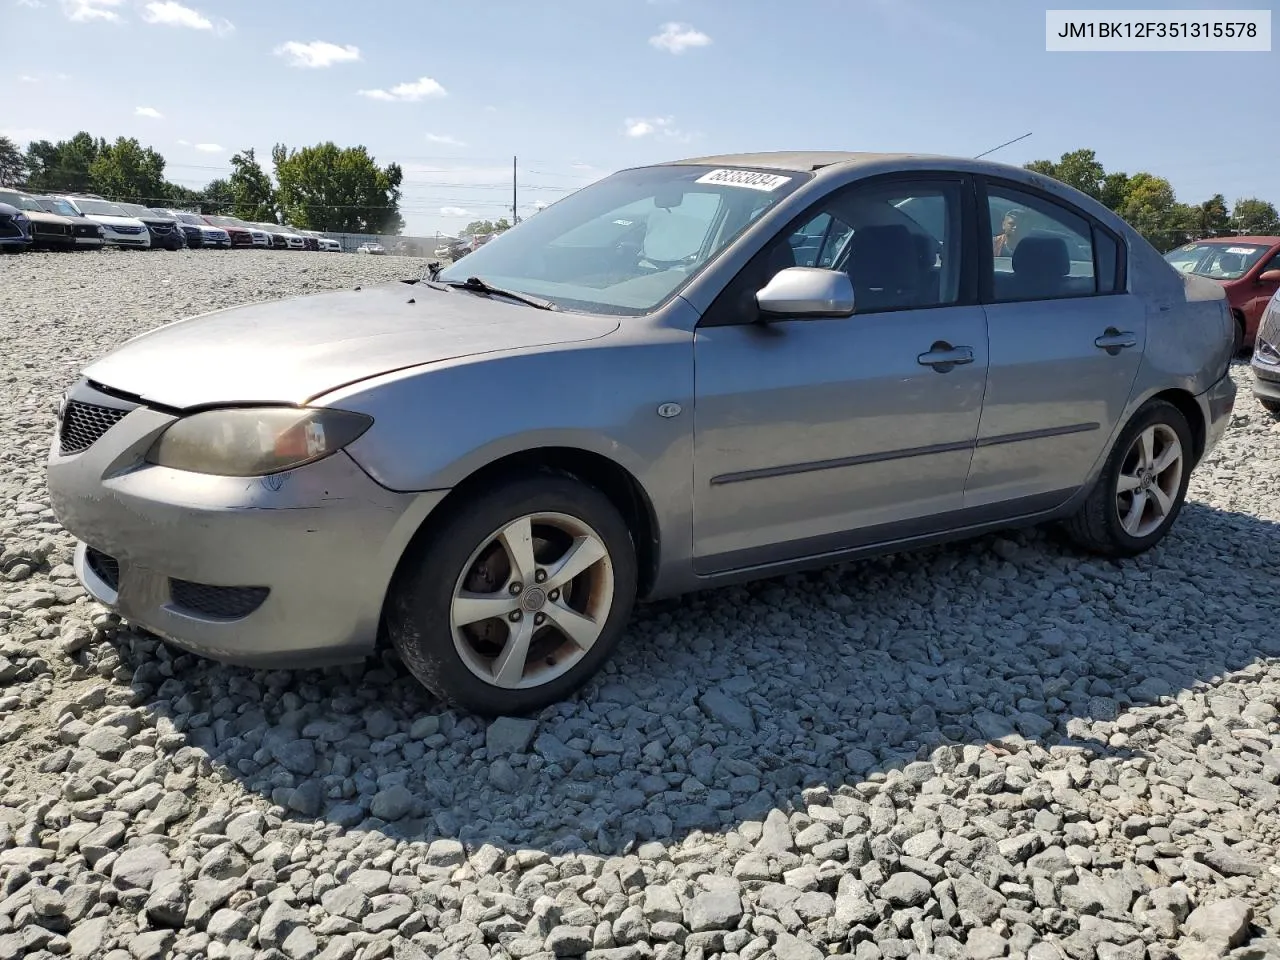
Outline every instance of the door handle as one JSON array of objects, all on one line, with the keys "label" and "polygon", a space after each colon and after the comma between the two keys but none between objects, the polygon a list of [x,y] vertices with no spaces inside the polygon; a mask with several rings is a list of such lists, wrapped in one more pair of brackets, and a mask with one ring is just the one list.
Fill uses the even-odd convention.
[{"label": "door handle", "polygon": [[1122,332],[1113,327],[1108,327],[1102,336],[1095,339],[1094,343],[1097,348],[1104,349],[1110,355],[1116,355],[1123,349],[1137,345],[1137,337],[1131,332]]},{"label": "door handle", "polygon": [[936,341],[928,352],[918,355],[917,359],[919,364],[933,367],[936,372],[944,373],[949,371],[958,365],[971,363],[974,359],[974,353],[972,348],[968,346],[958,346],[954,347],[945,341]]}]

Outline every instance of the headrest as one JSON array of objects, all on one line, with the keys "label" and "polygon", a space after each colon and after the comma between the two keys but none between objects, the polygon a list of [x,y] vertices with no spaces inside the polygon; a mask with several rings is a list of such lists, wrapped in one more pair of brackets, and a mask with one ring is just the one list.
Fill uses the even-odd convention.
[{"label": "headrest", "polygon": [[1033,235],[1022,238],[1017,244],[1012,257],[1012,267],[1015,274],[1026,274],[1051,277],[1067,277],[1070,273],[1070,259],[1066,242],[1059,237]]}]

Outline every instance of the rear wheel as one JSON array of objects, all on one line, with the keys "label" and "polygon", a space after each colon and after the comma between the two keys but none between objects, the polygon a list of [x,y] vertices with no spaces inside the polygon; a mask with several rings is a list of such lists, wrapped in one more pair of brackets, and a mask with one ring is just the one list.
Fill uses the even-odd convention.
[{"label": "rear wheel", "polygon": [[420,682],[443,700],[483,715],[525,714],[566,698],[596,673],[616,645],[629,617],[636,591],[636,559],[630,533],[620,513],[601,492],[564,475],[544,474],[500,484],[464,504],[407,557],[392,589],[387,618],[388,633],[402,660]]},{"label": "rear wheel", "polygon": [[1181,510],[1191,472],[1192,440],[1186,417],[1170,403],[1156,399],[1139,410],[1121,434],[1093,490],[1078,512],[1064,523],[1065,532],[1078,545],[1093,552],[1116,557],[1134,556],[1152,548],[1167,534]]}]

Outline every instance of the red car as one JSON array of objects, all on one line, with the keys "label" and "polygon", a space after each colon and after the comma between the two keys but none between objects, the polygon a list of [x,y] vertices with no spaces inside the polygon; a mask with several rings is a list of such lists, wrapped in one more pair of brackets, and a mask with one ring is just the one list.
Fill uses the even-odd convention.
[{"label": "red car", "polygon": [[224,230],[229,234],[232,248],[241,247],[254,247],[253,235],[248,229],[239,225],[232,219],[225,217],[204,214],[203,218],[206,223]]},{"label": "red car", "polygon": [[1183,245],[1166,254],[1165,259],[1178,270],[1215,280],[1223,286],[1238,327],[1237,349],[1251,348],[1255,342],[1261,317],[1268,302],[1280,287],[1280,236],[1241,236],[1199,240]]}]

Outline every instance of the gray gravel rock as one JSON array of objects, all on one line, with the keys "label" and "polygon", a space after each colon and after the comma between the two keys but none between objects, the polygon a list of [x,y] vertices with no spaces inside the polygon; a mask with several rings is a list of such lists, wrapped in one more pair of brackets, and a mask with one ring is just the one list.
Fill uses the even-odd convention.
[{"label": "gray gravel rock", "polygon": [[7,323],[0,322],[0,828],[0,956],[252,960],[464,960],[582,955],[605,960],[761,960],[847,953],[863,960],[1002,956],[1022,960],[1264,959],[1280,919],[1280,645],[1274,532],[1280,520],[1280,425],[1250,398],[1247,366],[1232,367],[1241,391],[1227,436],[1195,471],[1178,527],[1156,552],[1113,563],[1080,555],[1037,529],[799,574],[637,609],[610,667],[580,696],[530,717],[483,722],[432,701],[390,655],[348,667],[290,672],[226,668],[173,648],[92,603],[73,579],[72,540],[50,513],[43,479],[53,425],[50,407],[79,369],[113,345],[175,317],[240,303],[416,276],[422,261],[243,251],[225,257],[192,250],[164,257],[23,255],[4,259]]}]

